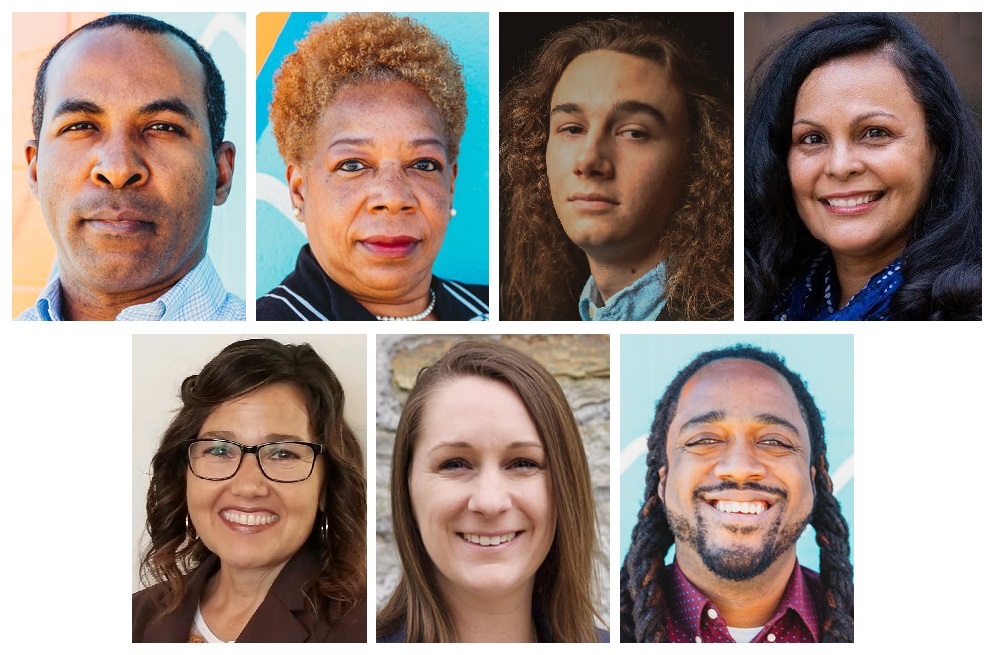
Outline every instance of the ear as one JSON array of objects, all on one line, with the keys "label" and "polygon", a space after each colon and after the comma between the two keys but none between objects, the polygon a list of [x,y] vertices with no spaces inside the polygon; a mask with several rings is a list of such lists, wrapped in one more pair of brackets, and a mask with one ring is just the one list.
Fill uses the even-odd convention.
[{"label": "ear", "polygon": [[25,154],[27,162],[28,182],[32,194],[36,199],[38,198],[37,175],[37,165],[38,141],[33,139],[26,142],[25,147]]},{"label": "ear", "polygon": [[306,182],[300,165],[293,163],[287,164],[286,174],[292,207],[297,207],[302,211],[295,218],[300,222],[304,222],[305,200],[307,193]]},{"label": "ear", "polygon": [[455,183],[458,171],[458,165],[455,160],[452,165],[452,172],[450,190],[451,199],[455,192]]},{"label": "ear", "polygon": [[214,206],[220,206],[226,201],[231,189],[234,174],[235,146],[232,142],[225,141],[221,143],[215,151],[216,176],[216,185],[214,201]]},{"label": "ear", "polygon": [[665,484],[667,476],[667,466],[665,465],[658,470],[659,476],[659,483],[657,489],[657,494],[663,506],[665,503]]},{"label": "ear", "polygon": [[[811,485],[815,495],[816,495],[816,488],[815,484],[816,474],[816,467],[811,466],[810,473],[811,481]],[[833,481],[831,484],[833,485]],[[832,491],[833,493],[833,488]]]}]

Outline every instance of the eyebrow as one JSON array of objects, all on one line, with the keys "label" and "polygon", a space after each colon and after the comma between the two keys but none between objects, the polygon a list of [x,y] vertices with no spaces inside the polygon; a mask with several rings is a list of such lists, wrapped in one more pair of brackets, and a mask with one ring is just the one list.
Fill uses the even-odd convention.
[{"label": "eyebrow", "polygon": [[[865,113],[855,117],[850,123],[852,125],[862,122],[871,118],[880,117],[884,117],[896,120],[899,120],[895,114],[885,111],[878,110]],[[794,120],[792,125],[795,126],[802,124],[810,125],[818,127],[824,127],[823,124],[815,120],[807,118],[800,118],[802,119]]]},{"label": "eyebrow", "polygon": [[[666,118],[662,112],[651,104],[637,100],[630,99],[618,101],[612,106],[612,113],[617,114],[646,114],[663,124],[667,123]],[[566,113],[571,114],[584,113],[582,108],[579,104],[572,102],[567,102],[552,107],[550,114],[551,117],[557,113]]]},{"label": "eyebrow", "polygon": [[[189,105],[178,98],[172,97],[155,100],[142,106],[138,110],[139,115],[146,116],[162,112],[171,112],[185,117],[196,122],[196,117]],[[53,114],[53,119],[66,114],[81,113],[98,116],[106,113],[100,105],[88,100],[70,98],[59,103]]]},{"label": "eyebrow", "polygon": [[[681,427],[680,432],[696,425],[717,423],[727,418],[726,412],[722,410],[713,410],[694,417],[685,422]],[[786,419],[775,414],[763,413],[753,417],[753,420],[764,425],[778,425],[790,430],[798,437],[800,436],[799,430],[793,423]]]},{"label": "eyebrow", "polygon": [[[447,441],[438,444],[431,449],[435,451],[442,448],[450,448],[469,449],[474,447],[471,443],[464,441]],[[542,443],[535,441],[517,441],[507,445],[506,450],[512,450],[520,448],[529,447],[543,449],[544,447]]]},{"label": "eyebrow", "polygon": [[[292,441],[301,441],[310,442],[310,438],[294,435],[279,433],[268,433],[260,443]],[[227,431],[211,431],[196,437],[200,439],[222,439],[241,443],[233,432]]]},{"label": "eyebrow", "polygon": [[[368,147],[372,146],[374,142],[372,138],[366,137],[352,137],[348,136],[337,139],[330,143],[329,149],[341,146]],[[445,152],[446,149],[442,140],[436,137],[420,137],[407,142],[408,147],[434,146]]]}]

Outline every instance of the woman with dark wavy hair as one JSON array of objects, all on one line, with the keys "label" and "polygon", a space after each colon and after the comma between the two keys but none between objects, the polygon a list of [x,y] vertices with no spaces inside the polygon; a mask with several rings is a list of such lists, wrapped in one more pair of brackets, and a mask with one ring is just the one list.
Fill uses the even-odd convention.
[{"label": "woman with dark wavy hair", "polygon": [[518,320],[619,320],[731,319],[733,315],[733,170],[732,101],[715,75],[660,24],[648,19],[608,18],[565,27],[549,38],[529,68],[514,80],[501,99],[501,172],[502,214],[501,319]]},{"label": "woman with dark wavy hair", "polygon": [[133,642],[366,642],[365,485],[362,450],[343,417],[344,392],[336,376],[310,345],[284,345],[269,339],[250,339],[228,345],[197,374],[186,378],[179,389],[183,405],[167,429],[152,462],[152,477],[148,492],[146,528],[150,542],[142,560],[142,577],[149,587],[133,594]]},{"label": "woman with dark wavy hair", "polygon": [[981,266],[981,134],[949,71],[937,53],[910,22],[897,14],[860,13],[827,15],[788,36],[767,55],[750,78],[745,143],[745,318],[757,320],[978,320],[982,317]]}]

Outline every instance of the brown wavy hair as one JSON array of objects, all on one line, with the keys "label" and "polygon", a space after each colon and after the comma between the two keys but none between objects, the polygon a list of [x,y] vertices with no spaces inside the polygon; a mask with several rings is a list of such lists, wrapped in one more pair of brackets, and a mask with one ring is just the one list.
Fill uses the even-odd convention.
[{"label": "brown wavy hair", "polygon": [[411,502],[409,477],[415,443],[419,437],[422,415],[435,390],[440,384],[465,377],[480,377],[506,384],[521,398],[536,427],[549,461],[556,521],[554,541],[534,580],[534,600],[542,616],[550,620],[553,642],[596,642],[595,620],[599,618],[592,597],[595,586],[596,515],[587,458],[575,418],[557,380],[534,359],[510,347],[491,341],[461,341],[449,349],[437,362],[421,370],[399,418],[391,464],[391,498],[393,531],[401,562],[401,579],[377,617],[378,638],[404,628],[406,642],[458,642],[458,632],[435,578],[435,568],[420,537]]},{"label": "brown wavy hair", "polygon": [[212,554],[187,524],[186,483],[187,462],[184,441],[196,437],[208,416],[222,404],[272,383],[289,383],[299,390],[305,400],[311,431],[326,448],[322,456],[325,460],[324,513],[329,518],[327,534],[322,535],[320,514],[305,545],[317,554],[321,569],[303,589],[317,616],[335,618],[344,615],[366,596],[366,488],[362,450],[343,416],[345,400],[343,389],[332,370],[309,344],[285,345],[270,339],[247,339],[230,344],[204,366],[200,373],[186,378],[180,387],[182,406],[169,425],[152,460],[152,475],[146,502],[146,528],[151,541],[143,555],[141,574],[145,585],[164,584],[165,615],[177,609],[183,600],[185,577]]},{"label": "brown wavy hair", "polygon": [[306,37],[296,43],[296,51],[286,56],[274,78],[273,99],[270,105],[270,119],[280,154],[286,163],[300,163],[315,143],[315,129],[326,107],[339,90],[347,86],[368,82],[406,81],[426,94],[439,113],[444,126],[448,159],[456,160],[467,117],[466,92],[461,66],[449,45],[422,24],[410,18],[380,13],[367,14],[348,14],[338,20],[314,24]]},{"label": "brown wavy hair", "polygon": [[662,252],[668,252],[665,297],[670,318],[690,320],[729,320],[733,318],[733,113],[729,87],[655,21],[613,18],[583,22],[563,29],[550,36],[528,70],[516,77],[501,98],[500,182],[502,203],[501,319],[506,320],[578,320],[578,295],[590,271],[584,252],[570,241],[560,224],[552,202],[545,164],[552,93],[567,65],[579,55],[596,50],[609,50],[649,59],[662,65],[686,97],[691,131],[684,193],[673,216],[663,217]]}]

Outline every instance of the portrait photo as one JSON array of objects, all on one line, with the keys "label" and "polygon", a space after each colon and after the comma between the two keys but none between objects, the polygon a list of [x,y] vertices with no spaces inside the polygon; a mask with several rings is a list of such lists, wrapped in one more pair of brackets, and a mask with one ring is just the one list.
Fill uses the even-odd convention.
[{"label": "portrait photo", "polygon": [[133,440],[132,447],[132,642],[366,642],[366,488],[367,412],[366,336],[362,335],[235,336],[219,335],[134,335],[132,345]]},{"label": "portrait photo", "polygon": [[379,335],[377,340],[376,561],[377,642],[607,642],[610,612],[614,606],[609,591],[610,468],[609,339],[606,335],[552,335],[456,336]]},{"label": "portrait photo", "polygon": [[853,641],[854,455],[854,360],[852,335],[622,335],[620,349],[620,496],[621,642],[792,642]]},{"label": "portrait photo", "polygon": [[978,13],[860,13],[745,13],[744,298],[746,320],[982,320],[982,15]]},{"label": "portrait photo", "polygon": [[257,16],[257,211],[256,302],[258,320],[488,320],[489,247],[488,13],[400,13],[262,13]]},{"label": "portrait photo", "polygon": [[720,12],[707,14],[567,14],[502,13],[500,17],[501,60],[500,139],[500,312],[502,320],[733,320],[733,14]]},{"label": "portrait photo", "polygon": [[12,168],[12,316],[24,320],[245,320],[246,284],[246,198],[245,151],[246,34],[244,13],[174,13],[132,14],[65,12],[13,14]]}]

